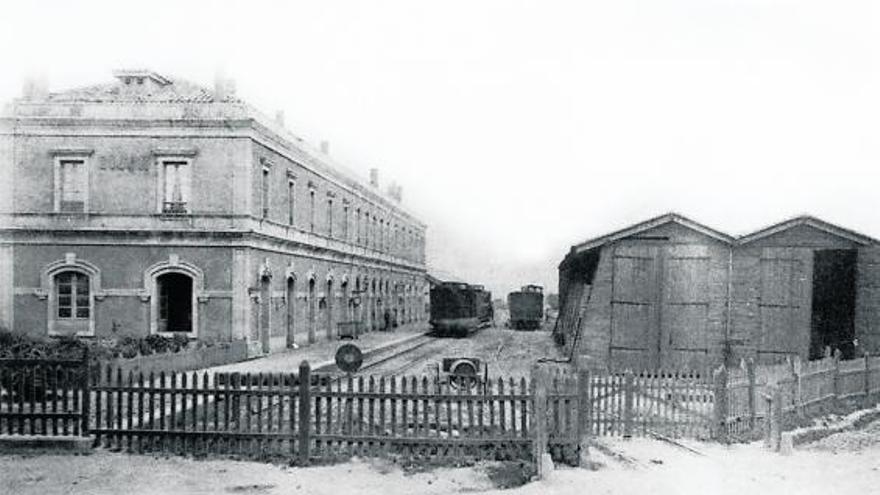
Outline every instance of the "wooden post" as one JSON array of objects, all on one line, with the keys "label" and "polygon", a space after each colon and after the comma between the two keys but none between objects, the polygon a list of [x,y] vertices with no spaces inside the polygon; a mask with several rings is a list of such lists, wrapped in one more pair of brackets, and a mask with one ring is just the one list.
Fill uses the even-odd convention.
[{"label": "wooden post", "polygon": [[[89,347],[85,346],[83,356],[83,367],[82,371],[83,375],[81,380],[82,386],[81,436],[85,437],[89,437],[90,408],[91,402],[91,383],[92,377],[90,363]],[[43,426],[45,430],[45,419]]]},{"label": "wooden post", "polygon": [[870,385],[870,357],[868,352],[865,352],[864,359],[864,391],[866,403],[870,398],[870,394],[871,390]]},{"label": "wooden post", "polygon": [[768,449],[771,448],[772,434],[773,398],[772,389],[762,395],[762,396],[766,403],[764,423],[764,447]]},{"label": "wooden post", "polygon": [[544,473],[543,459],[546,452],[548,439],[547,422],[547,403],[548,395],[546,373],[540,366],[534,365],[531,371],[531,382],[533,401],[532,430],[533,442],[533,456],[536,467],[536,475],[537,479],[541,479],[549,473]]},{"label": "wooden post", "polygon": [[782,414],[783,408],[781,387],[777,385],[773,390],[772,405],[770,412],[771,416],[770,441],[770,448],[774,451],[778,451],[781,443],[782,423]]},{"label": "wooden post", "polygon": [[748,382],[748,396],[749,418],[749,429],[752,430],[755,428],[757,415],[756,404],[757,394],[756,385],[756,371],[754,358],[750,358],[745,363]]},{"label": "wooden post", "polygon": [[714,372],[714,408],[715,426],[713,435],[716,440],[723,443],[727,443],[728,439],[727,425],[728,411],[728,393],[727,389],[728,373],[726,366],[723,365]]},{"label": "wooden post", "polygon": [[578,419],[577,430],[579,446],[579,462],[582,467],[586,467],[589,463],[589,448],[590,438],[592,434],[590,385],[591,377],[589,370],[585,369],[579,369],[576,377],[577,391]]},{"label": "wooden post", "polygon": [[624,378],[624,402],[623,419],[624,423],[623,434],[623,439],[629,439],[632,437],[633,421],[633,406],[634,384],[634,373],[630,370],[626,370]]},{"label": "wooden post", "polygon": [[833,373],[832,377],[833,383],[833,402],[836,407],[839,403],[840,389],[840,356],[841,354],[839,349],[836,349],[833,353],[832,360],[833,358]]},{"label": "wooden post", "polygon": [[795,356],[791,363],[791,368],[793,377],[792,390],[792,395],[797,414],[801,418],[805,417],[805,413],[803,401],[802,376],[802,362],[800,356]]},{"label": "wooden post", "polygon": [[299,458],[301,465],[308,465],[310,458],[310,442],[309,435],[311,410],[310,403],[310,388],[311,384],[310,367],[308,361],[304,361],[300,364],[299,373],[299,397],[298,412],[299,416],[298,447]]}]

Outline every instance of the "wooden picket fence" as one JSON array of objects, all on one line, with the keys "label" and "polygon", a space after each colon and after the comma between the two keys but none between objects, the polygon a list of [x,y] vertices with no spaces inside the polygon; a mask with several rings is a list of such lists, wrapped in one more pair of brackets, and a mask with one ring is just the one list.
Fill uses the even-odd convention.
[{"label": "wooden picket fence", "polygon": [[880,356],[845,361],[830,356],[822,360],[762,366],[746,363],[740,367],[697,370],[660,370],[617,373],[572,369],[566,365],[544,366],[545,372],[529,377],[481,379],[472,387],[457,387],[435,376],[334,376],[313,374],[305,362],[298,373],[274,374],[136,373],[108,367],[90,374],[88,360],[0,359],[0,434],[93,436],[97,445],[129,451],[256,456],[283,456],[303,463],[355,456],[393,455],[416,459],[531,459],[547,450],[557,461],[576,462],[583,439],[591,436],[688,438],[727,441],[752,439],[765,433],[774,401],[780,413],[807,418],[847,399],[871,397],[880,392]]},{"label": "wooden picket fence", "polygon": [[9,358],[0,359],[0,434],[15,435],[87,436],[89,432],[89,381],[88,370],[89,356],[87,350],[81,359],[51,359],[37,358],[31,359]]},{"label": "wooden picket fence", "polygon": [[880,393],[880,356],[866,356],[849,360],[841,360],[839,354],[818,360],[803,362],[795,357],[782,364],[756,366],[753,361],[744,361],[741,366],[723,370],[724,407],[718,413],[723,423],[723,431],[719,436],[720,440],[739,440],[752,439],[765,435],[769,428],[768,422],[775,400],[779,414],[790,417],[806,418],[821,414],[849,399],[868,399]]},{"label": "wooden picket fence", "polygon": [[211,376],[205,373],[145,376],[105,371],[100,384],[93,386],[96,442],[105,446],[133,451],[164,451],[191,454],[215,453],[266,456],[295,456],[301,463],[351,456],[397,455],[418,458],[526,458],[531,447],[530,424],[531,394],[525,380],[491,380],[469,390],[425,377],[335,377],[314,375],[305,364],[298,374],[236,374]]}]

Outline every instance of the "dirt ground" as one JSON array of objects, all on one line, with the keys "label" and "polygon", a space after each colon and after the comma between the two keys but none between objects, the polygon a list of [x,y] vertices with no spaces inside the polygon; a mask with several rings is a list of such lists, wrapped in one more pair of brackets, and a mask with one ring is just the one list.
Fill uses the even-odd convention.
[{"label": "dirt ground", "polygon": [[390,495],[418,493],[424,495],[468,492],[520,494],[644,494],[778,494],[876,493],[880,482],[880,421],[876,421],[857,431],[843,432],[798,449],[788,457],[764,450],[760,443],[728,446],[691,442],[686,444],[704,454],[698,455],[667,443],[644,439],[604,441],[591,452],[596,470],[558,467],[547,479],[504,491],[497,490],[490,475],[498,464],[483,464],[466,468],[436,468],[413,473],[381,460],[357,460],[339,465],[303,468],[290,468],[267,464],[222,460],[197,460],[172,457],[165,458],[105,452],[84,456],[38,456],[0,455],[0,493],[30,494],[187,494],[230,493],[346,495],[381,493]]},{"label": "dirt ground", "polygon": [[563,359],[549,332],[540,331],[536,332],[520,331],[492,327],[483,329],[466,338],[442,338],[398,359],[391,360],[367,371],[368,374],[402,374],[419,376],[436,374],[436,366],[446,357],[476,357],[486,364],[489,378],[528,377],[532,365],[540,358]]}]

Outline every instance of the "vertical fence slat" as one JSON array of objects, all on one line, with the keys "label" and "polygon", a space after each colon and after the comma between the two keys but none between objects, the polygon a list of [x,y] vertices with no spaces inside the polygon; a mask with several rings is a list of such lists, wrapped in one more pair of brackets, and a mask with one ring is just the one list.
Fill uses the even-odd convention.
[{"label": "vertical fence slat", "polygon": [[[142,372],[139,372],[137,383],[138,388],[137,403],[137,421],[139,430],[143,430],[144,410],[144,377]],[[138,435],[137,440],[137,452],[144,452],[144,438],[142,435]]]},{"label": "vertical fence slat", "polygon": [[[102,446],[102,436],[100,430],[102,427],[102,396],[104,392],[99,387],[95,392],[95,403],[94,407],[95,421],[95,425],[96,429],[95,433],[94,446]],[[95,385],[100,386],[101,384],[102,370],[99,364],[96,370],[96,375],[97,379]]]},{"label": "vertical fence slat", "polygon": [[378,448],[384,452],[385,444],[384,440],[386,429],[386,415],[385,400],[386,384],[384,376],[380,376],[379,381],[379,435],[382,439]]},{"label": "vertical fence slat", "polygon": [[[368,403],[369,413],[369,434],[372,438],[376,433],[376,421],[375,384],[376,386],[375,379],[372,375],[369,378],[368,388],[369,405]],[[375,446],[374,442],[370,440],[367,445],[370,455],[375,454],[374,450]]]},{"label": "vertical fence slat", "polygon": [[307,361],[303,361],[300,365],[299,371],[298,400],[298,424],[299,428],[298,435],[298,446],[299,460],[301,465],[308,465],[311,457],[309,433],[310,427],[310,389],[311,377],[309,365]]}]

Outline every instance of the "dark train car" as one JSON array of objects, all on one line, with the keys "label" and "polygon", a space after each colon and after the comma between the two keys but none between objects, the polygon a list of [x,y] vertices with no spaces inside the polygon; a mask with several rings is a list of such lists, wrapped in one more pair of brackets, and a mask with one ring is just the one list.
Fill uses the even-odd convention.
[{"label": "dark train car", "polygon": [[491,325],[494,315],[491,302],[491,294],[481,287],[455,282],[444,282],[431,289],[430,294],[431,317],[430,323],[436,335],[443,336],[465,337],[482,327]]},{"label": "dark train car", "polygon": [[535,285],[526,285],[519,291],[508,294],[508,305],[510,316],[510,324],[511,328],[522,330],[535,330],[540,328],[544,317],[543,310],[543,287]]},{"label": "dark train car", "polygon": [[478,326],[481,328],[491,326],[494,320],[494,307],[492,303],[492,296],[491,292],[486,290],[482,285],[471,285],[470,290],[472,291],[475,303],[476,309],[475,309],[478,321]]}]

